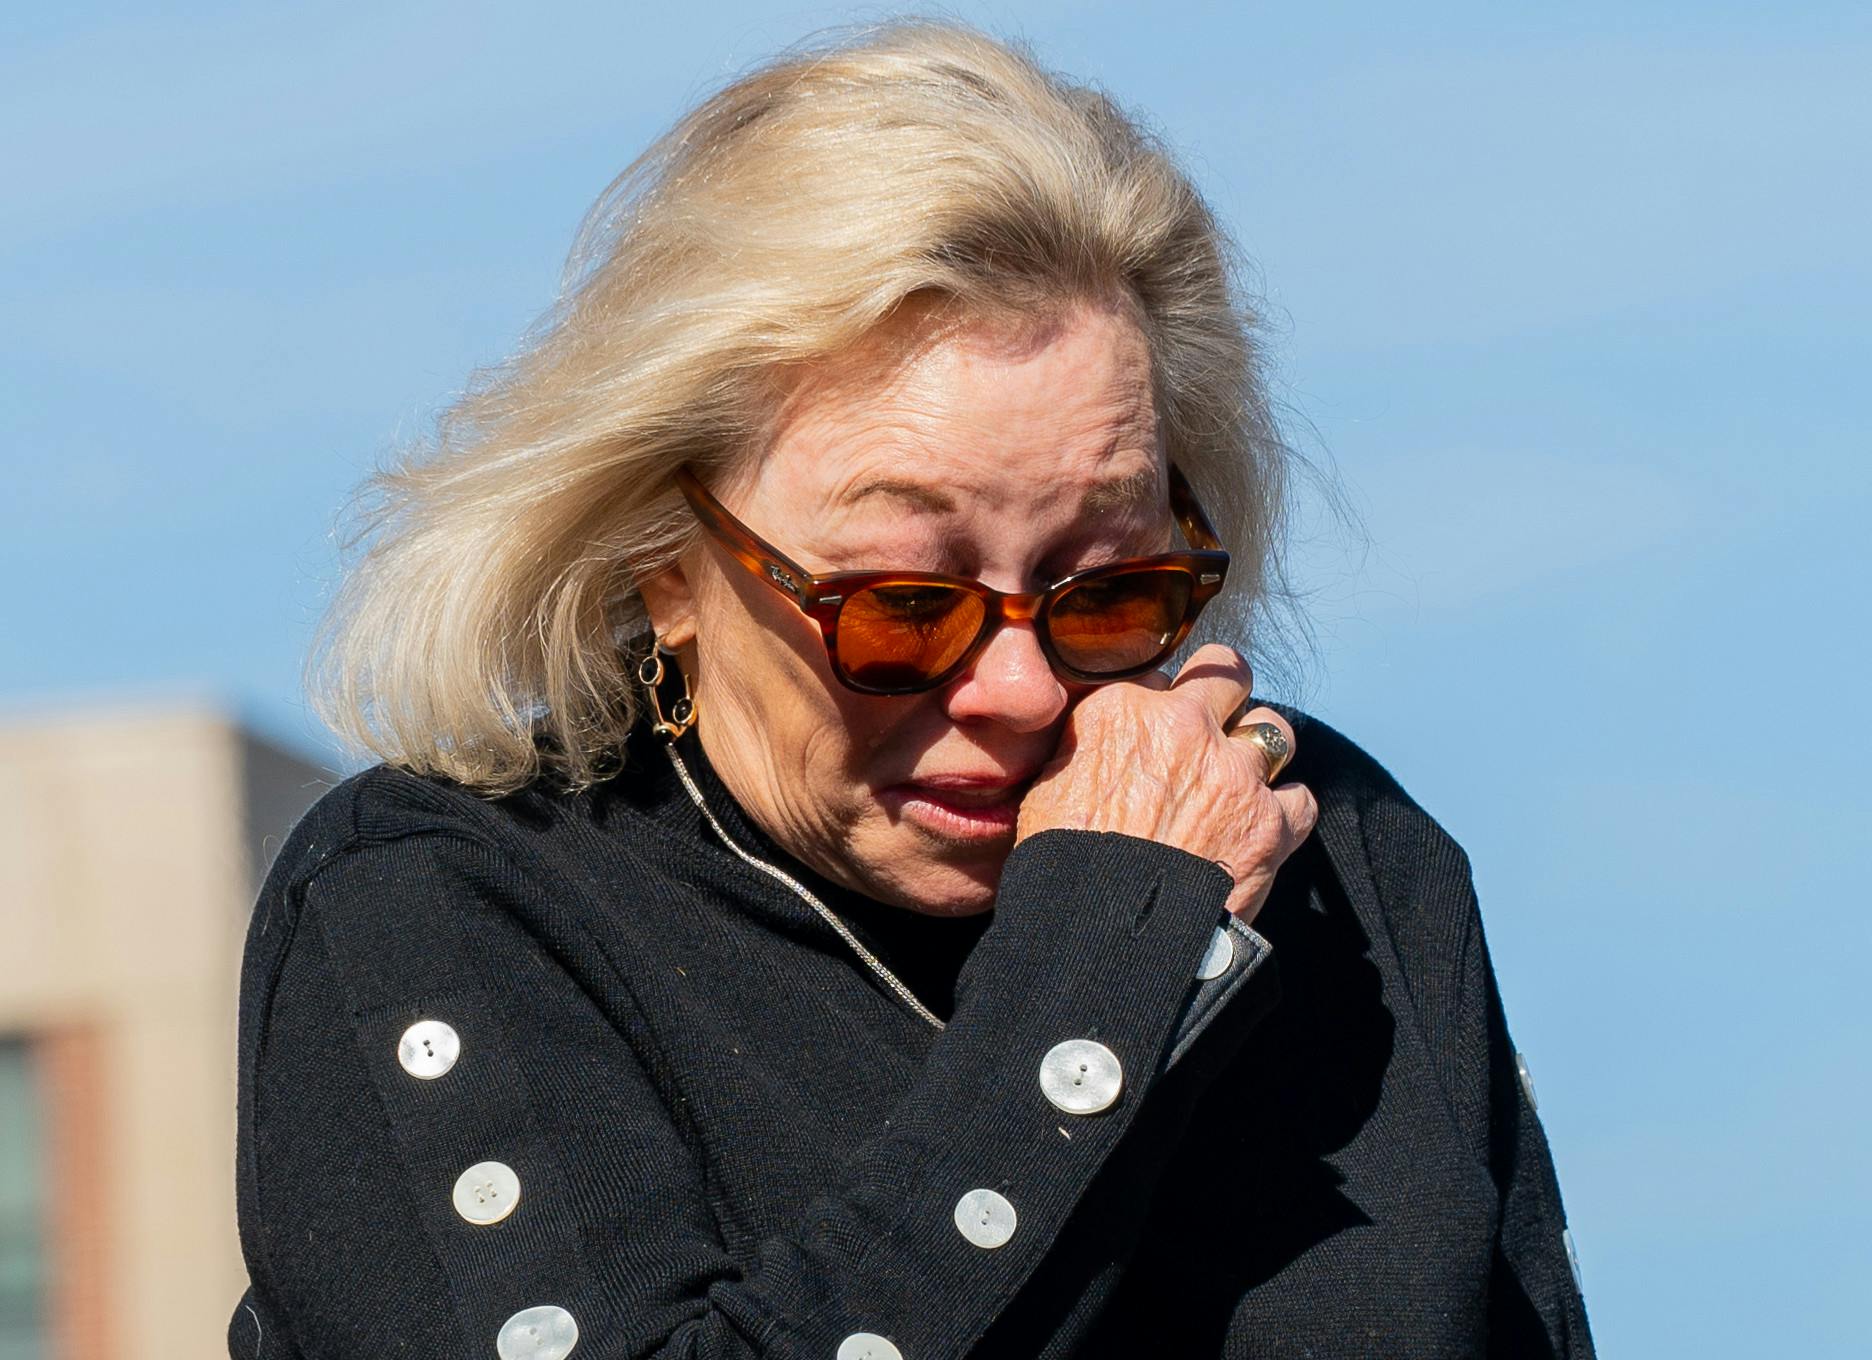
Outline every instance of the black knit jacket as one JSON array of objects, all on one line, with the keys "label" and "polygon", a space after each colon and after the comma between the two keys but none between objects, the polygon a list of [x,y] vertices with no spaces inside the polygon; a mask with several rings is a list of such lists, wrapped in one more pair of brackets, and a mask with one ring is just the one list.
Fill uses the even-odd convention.
[{"label": "black knit jacket", "polygon": [[[1130,836],[1063,829],[1030,837],[1009,856],[993,913],[962,922],[924,917],[856,897],[786,856],[732,800],[690,732],[677,747],[728,838],[806,886],[946,1025],[919,1014],[798,891],[732,853],[700,814],[653,735],[634,733],[622,772],[583,793],[537,784],[499,800],[380,765],[335,787],[301,820],[268,875],[249,928],[241,979],[237,1209],[251,1287],[233,1309],[228,1342],[235,1360],[560,1356],[575,1324],[572,1359],[889,1356],[938,1357],[1587,1357],[1593,1354],[1548,1147],[1505,1023],[1465,854],[1370,756],[1324,723],[1277,704],[1297,729],[1294,766],[1322,807],[1317,831],[1284,866],[1252,930],[1228,927],[1226,873],[1198,856]],[[1043,1055],[1068,1039],[1096,1040],[1123,1066],[1116,1103],[1092,1115],[1058,1109],[1038,1081]],[[512,1169],[520,1198],[500,1222],[474,1224],[451,1196],[465,1169],[492,1160]],[[417,1078],[399,1061],[399,1038],[418,1020],[443,1020],[460,1038],[460,1057],[441,1077]],[[977,1188],[1001,1195],[1015,1217],[1004,1245],[980,1246],[958,1228],[957,1201]],[[559,1310],[559,1342],[530,1343],[508,1320],[537,1308]],[[1197,979],[1220,926],[1234,947],[1226,973]]]}]

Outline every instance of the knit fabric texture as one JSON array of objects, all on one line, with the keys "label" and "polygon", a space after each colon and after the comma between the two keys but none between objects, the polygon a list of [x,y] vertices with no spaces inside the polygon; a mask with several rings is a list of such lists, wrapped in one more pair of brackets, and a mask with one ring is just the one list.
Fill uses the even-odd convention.
[{"label": "knit fabric texture", "polygon": [[[854,1334],[886,1338],[902,1357],[1591,1357],[1549,1146],[1517,1068],[1464,852],[1372,757],[1326,724],[1278,703],[1299,737],[1287,778],[1307,783],[1322,807],[1317,831],[1282,868],[1227,977],[1198,983],[1231,883],[1221,867],[1181,850],[1114,833],[1056,829],[1026,839],[1008,857],[993,913],[963,921],[923,917],[845,891],[787,855],[733,800],[690,731],[677,746],[727,836],[806,885],[945,1023],[917,1015],[797,892],[733,855],[693,805],[656,737],[640,728],[619,774],[581,793],[539,783],[501,799],[379,765],[336,786],[301,820],[269,872],[249,927],[240,986],[237,1196],[250,1288],[231,1310],[233,1360],[498,1357],[502,1326],[525,1309],[552,1306],[577,1323],[572,1360],[745,1357],[832,1360]],[[1123,1064],[1118,1100],[1093,1115],[1056,1109],[1038,1080],[1044,1054],[1071,1039],[1096,1040]],[[511,1167],[521,1189],[511,1213],[492,1225],[467,1222],[451,1197],[464,1170],[490,1160]],[[417,1020],[445,1021],[461,1038],[460,1058],[433,1080],[404,1070],[398,1040]],[[1002,1195],[1017,1217],[1004,1245],[979,1247],[958,1229],[957,1201],[974,1189]]]}]

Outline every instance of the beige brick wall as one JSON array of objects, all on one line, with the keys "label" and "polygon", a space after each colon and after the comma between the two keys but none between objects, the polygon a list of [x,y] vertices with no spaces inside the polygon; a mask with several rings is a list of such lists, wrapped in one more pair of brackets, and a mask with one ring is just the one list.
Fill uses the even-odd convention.
[{"label": "beige brick wall", "polygon": [[205,708],[14,716],[0,723],[0,1031],[33,1037],[56,1148],[48,1172],[54,1197],[52,1319],[60,1360],[191,1360],[224,1352],[227,1319],[244,1285],[233,1206],[234,1044],[239,952],[264,854],[275,851],[288,825],[335,777],[247,734],[226,716]]}]

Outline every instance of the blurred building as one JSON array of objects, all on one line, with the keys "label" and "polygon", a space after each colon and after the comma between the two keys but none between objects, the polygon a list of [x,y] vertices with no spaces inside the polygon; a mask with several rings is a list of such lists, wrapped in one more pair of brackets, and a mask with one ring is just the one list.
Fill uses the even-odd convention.
[{"label": "blurred building", "polygon": [[225,1352],[225,1329],[245,1282],[234,1218],[235,1034],[239,955],[258,880],[294,819],[332,782],[333,776],[206,709],[13,716],[0,720],[0,1360],[194,1360]]}]

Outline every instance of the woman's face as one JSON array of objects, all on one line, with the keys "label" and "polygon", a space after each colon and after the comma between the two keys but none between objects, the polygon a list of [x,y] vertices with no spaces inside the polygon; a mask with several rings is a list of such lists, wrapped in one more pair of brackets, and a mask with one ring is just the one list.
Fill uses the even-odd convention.
[{"label": "woman's face", "polygon": [[[934,332],[930,313],[908,309],[861,352],[809,375],[789,393],[766,456],[738,482],[714,488],[730,511],[808,570],[905,569],[968,575],[1006,592],[1032,590],[1101,561],[1171,549],[1173,536],[1145,336],[1122,306],[1078,303],[1043,325],[973,324]],[[1029,623],[1006,624],[969,668],[942,688],[914,696],[877,697],[848,690],[833,677],[818,626],[704,535],[679,566],[641,586],[658,634],[678,650],[697,705],[699,735],[709,759],[742,806],[781,846],[826,877],[877,899],[931,914],[970,915],[991,907],[1026,785],[1053,754],[1070,708],[1091,688],[1054,675]]]}]

